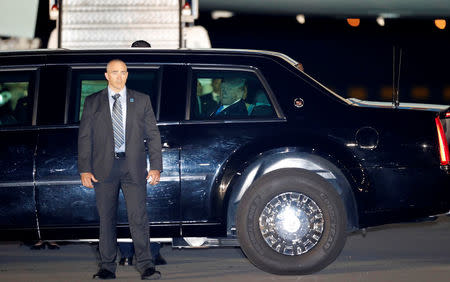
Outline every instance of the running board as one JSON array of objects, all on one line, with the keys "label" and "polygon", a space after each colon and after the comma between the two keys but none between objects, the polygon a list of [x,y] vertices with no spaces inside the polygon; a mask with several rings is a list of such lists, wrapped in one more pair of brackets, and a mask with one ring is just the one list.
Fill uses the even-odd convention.
[{"label": "running board", "polygon": [[[172,248],[198,248],[221,247],[236,247],[240,246],[238,240],[235,238],[222,237],[220,238],[196,237],[175,237],[173,238],[151,238],[150,242],[168,243],[172,243]],[[90,239],[85,239],[63,240],[47,240],[50,242],[56,242],[79,243],[94,243],[99,241],[98,238],[94,238]],[[131,243],[133,239],[127,238],[118,238],[117,241],[120,242],[127,242]],[[48,242],[45,239],[44,242]]]},{"label": "running board", "polygon": [[235,238],[229,238],[225,237],[221,238],[194,237],[176,237],[172,239],[172,248],[197,248],[220,247],[235,247],[240,246],[238,240]]},{"label": "running board", "polygon": [[[41,240],[44,242],[57,242],[76,243],[94,243],[99,242],[99,238],[94,238],[90,239],[73,239],[53,240]],[[172,238],[150,238],[150,242],[168,243],[172,243]],[[117,242],[124,243],[132,243],[132,239],[130,238],[117,238]]]}]

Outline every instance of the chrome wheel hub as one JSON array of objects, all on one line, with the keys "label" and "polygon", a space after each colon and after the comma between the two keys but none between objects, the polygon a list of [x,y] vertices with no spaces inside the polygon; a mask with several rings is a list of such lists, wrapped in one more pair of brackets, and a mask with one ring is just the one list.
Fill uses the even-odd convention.
[{"label": "chrome wheel hub", "polygon": [[322,236],[324,223],[323,214],[321,210],[315,202],[310,198],[303,194],[295,192],[287,192],[276,196],[265,206],[259,218],[259,225],[261,233],[266,242],[271,248],[279,253],[292,256],[299,255],[307,252],[316,245]]}]

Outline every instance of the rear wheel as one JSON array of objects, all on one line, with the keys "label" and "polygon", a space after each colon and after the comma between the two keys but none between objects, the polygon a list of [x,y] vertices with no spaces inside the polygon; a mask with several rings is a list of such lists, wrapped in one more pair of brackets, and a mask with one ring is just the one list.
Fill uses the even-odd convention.
[{"label": "rear wheel", "polygon": [[266,174],[253,183],[244,195],[238,207],[237,220],[237,233],[242,249],[251,262],[259,268],[265,271],[276,274],[308,274],[321,270],[336,259],[345,244],[346,236],[346,218],[345,209],[340,197],[334,188],[323,178],[306,170],[298,169],[281,169]]}]

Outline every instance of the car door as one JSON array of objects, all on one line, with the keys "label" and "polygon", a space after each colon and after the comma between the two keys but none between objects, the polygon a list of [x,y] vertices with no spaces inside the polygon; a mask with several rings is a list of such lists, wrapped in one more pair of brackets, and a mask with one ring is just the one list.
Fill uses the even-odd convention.
[{"label": "car door", "polygon": [[[38,206],[39,218],[44,235],[48,237],[67,238],[97,238],[99,220],[96,207],[94,189],[87,188],[81,185],[80,177],[77,168],[77,147],[78,125],[82,112],[85,97],[106,87],[106,82],[104,78],[104,66],[94,65],[79,65],[67,67],[67,78],[62,80],[69,82],[57,92],[55,86],[48,88],[49,100],[57,97],[63,97],[63,115],[57,118],[61,124],[48,125],[40,131],[36,161],[37,172]],[[159,225],[179,220],[179,185],[178,150],[165,150],[163,154],[163,161],[165,168],[160,184],[153,186],[147,185],[147,207],[150,223],[155,225]],[[150,95],[155,114],[158,115],[160,88],[161,71],[159,66],[143,66],[128,64],[129,75],[127,87]],[[128,221],[123,193],[120,192],[117,223],[119,227],[118,237],[129,237]],[[68,89],[67,93],[61,89]],[[57,74],[49,74],[50,77]]]},{"label": "car door", "polygon": [[184,112],[186,105],[186,68],[184,64],[168,64],[161,67],[162,76],[160,101],[158,109],[158,127],[160,131],[161,137],[163,157],[163,170],[161,173],[161,184],[149,187],[153,192],[153,201],[149,205],[158,205],[159,212],[167,213],[166,218],[169,219],[165,222],[153,222],[150,231],[153,237],[175,237],[180,235],[180,225],[182,218],[181,213],[180,158],[181,147],[179,142],[184,138],[180,126],[180,122],[184,117]]},{"label": "car door", "polygon": [[77,142],[78,126],[67,122],[68,117],[67,113],[69,97],[69,90],[71,81],[71,68],[66,65],[53,65],[47,67],[42,71],[38,105],[37,122],[39,130],[36,152],[35,163],[37,210],[40,232],[43,239],[76,239],[82,234],[91,237],[97,233],[93,228],[88,228],[98,224],[95,202],[94,190],[82,189],[77,168]]},{"label": "car door", "polygon": [[[199,66],[193,65],[190,70],[189,82],[190,88],[190,95],[188,112],[182,126],[186,136],[182,141],[181,160],[181,207],[183,218],[183,234],[194,236],[198,235],[199,229],[189,222],[200,222],[214,234],[217,230],[214,226],[220,225],[220,219],[223,214],[222,204],[224,200],[226,191],[219,180],[226,176],[224,172],[233,156],[241,150],[252,150],[251,144],[262,144],[267,135],[274,132],[282,120],[278,117],[276,101],[272,97],[270,90],[259,72],[253,68],[226,66],[217,67],[213,66]],[[239,90],[231,101],[224,102],[224,92],[231,89]],[[215,109],[211,106],[212,100],[216,100]],[[218,94],[213,92],[223,92]]]},{"label": "car door", "polygon": [[37,239],[36,202],[34,182],[34,156],[36,145],[37,130],[33,124],[33,113],[35,92],[39,74],[39,66],[27,67],[0,69],[0,230],[0,238],[4,240]]}]

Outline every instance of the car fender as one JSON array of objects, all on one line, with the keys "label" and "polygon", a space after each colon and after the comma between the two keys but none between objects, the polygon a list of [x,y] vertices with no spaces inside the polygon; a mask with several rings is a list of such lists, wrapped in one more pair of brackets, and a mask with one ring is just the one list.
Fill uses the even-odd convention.
[{"label": "car fender", "polygon": [[246,191],[255,180],[267,173],[276,170],[284,168],[296,168],[306,170],[319,175],[328,181],[336,190],[340,196],[346,208],[347,216],[347,231],[351,232],[358,229],[358,218],[357,205],[350,184],[345,176],[339,168],[330,161],[319,155],[304,151],[300,148],[294,147],[283,147],[274,149],[261,153],[249,163],[242,171],[236,173],[236,178],[230,183],[231,189],[229,196],[227,210],[227,235],[231,236],[235,235],[235,219],[238,205],[242,197]]}]

